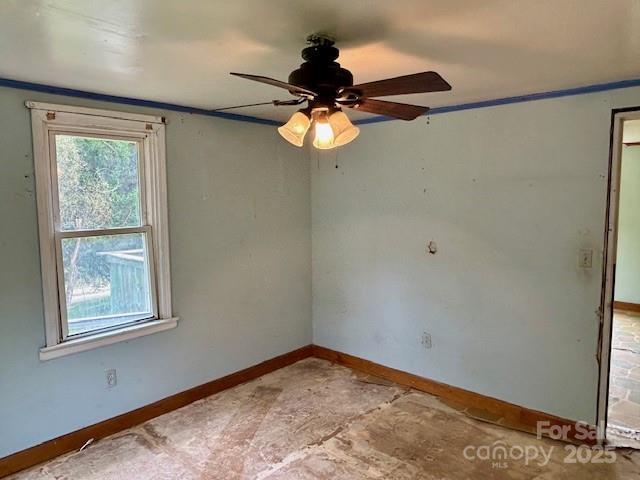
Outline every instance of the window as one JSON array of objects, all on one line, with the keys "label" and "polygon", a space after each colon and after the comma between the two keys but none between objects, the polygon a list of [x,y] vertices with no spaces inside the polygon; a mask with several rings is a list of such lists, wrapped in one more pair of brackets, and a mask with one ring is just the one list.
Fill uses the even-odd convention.
[{"label": "window", "polygon": [[32,111],[32,119],[45,316],[46,346],[40,350],[40,359],[47,359],[171,328],[178,324],[171,312],[164,143],[164,125],[161,118],[146,115],[128,114],[74,107],[27,102]]}]

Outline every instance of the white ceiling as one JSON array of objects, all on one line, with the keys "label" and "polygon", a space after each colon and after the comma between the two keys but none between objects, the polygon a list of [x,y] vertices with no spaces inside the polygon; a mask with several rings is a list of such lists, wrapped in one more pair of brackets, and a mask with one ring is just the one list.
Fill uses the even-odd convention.
[{"label": "white ceiling", "polygon": [[[434,69],[453,85],[452,92],[412,95],[394,99],[434,107],[640,77],[640,0],[225,0],[4,0],[0,2],[0,77],[111,94],[209,108],[288,98],[287,91],[229,76],[230,70],[284,79],[302,61],[299,55],[308,34],[321,31],[333,34],[341,51],[340,63],[353,72],[357,83]],[[275,119],[286,118],[291,108],[269,106],[237,110],[233,112]],[[357,119],[367,114],[353,113]]]}]

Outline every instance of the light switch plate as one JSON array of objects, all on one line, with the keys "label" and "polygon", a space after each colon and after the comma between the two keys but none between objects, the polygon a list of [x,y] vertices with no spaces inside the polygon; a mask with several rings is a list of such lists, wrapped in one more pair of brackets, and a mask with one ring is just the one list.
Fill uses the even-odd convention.
[{"label": "light switch plate", "polygon": [[579,255],[578,266],[581,268],[588,268],[586,269],[592,268],[593,256],[593,249],[580,249]]}]

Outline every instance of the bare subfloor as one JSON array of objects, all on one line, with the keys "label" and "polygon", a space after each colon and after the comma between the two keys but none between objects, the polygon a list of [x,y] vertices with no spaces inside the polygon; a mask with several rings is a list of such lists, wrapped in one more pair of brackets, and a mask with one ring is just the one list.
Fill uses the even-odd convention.
[{"label": "bare subfloor", "polygon": [[[81,452],[69,454],[17,475],[13,479],[117,480],[148,479],[184,480],[199,479],[432,479],[581,479],[640,479],[640,452],[617,450],[615,463],[580,463],[590,460],[605,462],[608,457],[586,449],[575,455],[562,443],[549,440],[538,440],[533,436],[475,420],[443,404],[434,397],[373,378],[360,376],[345,368],[317,359],[307,359],[256,380],[215,395],[93,444]],[[542,455],[551,455],[546,465]],[[529,462],[520,455],[527,451]]]}]

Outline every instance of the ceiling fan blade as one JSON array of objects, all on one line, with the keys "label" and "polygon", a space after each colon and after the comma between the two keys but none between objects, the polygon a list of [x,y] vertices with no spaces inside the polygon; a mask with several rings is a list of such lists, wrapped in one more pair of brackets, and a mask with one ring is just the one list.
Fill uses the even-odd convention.
[{"label": "ceiling fan blade", "polygon": [[352,105],[344,105],[360,111],[388,116],[404,120],[413,120],[427,112],[430,107],[419,106],[373,99],[365,98]]},{"label": "ceiling fan blade", "polygon": [[310,96],[315,97],[318,95],[312,91],[305,88],[294,85],[274,79],[268,77],[232,72],[229,74],[250,80],[259,82],[286,89],[292,93],[297,95]]},{"label": "ceiling fan blade", "polygon": [[237,105],[232,106],[213,109],[209,110],[209,112],[216,112],[249,107],[268,105],[277,106],[284,106],[299,105],[306,100],[302,98],[297,99],[289,100],[274,100],[266,102],[262,102],[249,104]]},{"label": "ceiling fan blade", "polygon": [[356,91],[363,97],[376,97],[430,92],[447,91],[452,89],[451,85],[447,82],[436,72],[430,71],[376,81],[347,87],[342,91]]}]

